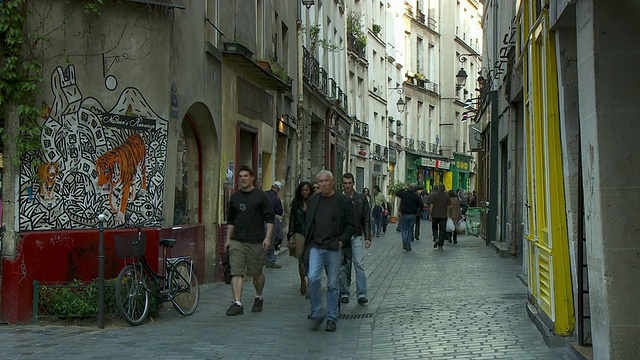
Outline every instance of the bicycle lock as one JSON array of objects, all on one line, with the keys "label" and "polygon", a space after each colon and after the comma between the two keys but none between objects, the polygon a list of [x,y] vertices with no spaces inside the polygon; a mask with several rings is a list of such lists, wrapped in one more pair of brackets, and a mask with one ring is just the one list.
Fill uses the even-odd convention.
[{"label": "bicycle lock", "polygon": [[106,217],[103,213],[98,216],[99,243],[98,256],[99,260],[98,277],[98,327],[102,330],[104,327],[104,296],[105,274],[105,266],[104,243],[104,222]]}]

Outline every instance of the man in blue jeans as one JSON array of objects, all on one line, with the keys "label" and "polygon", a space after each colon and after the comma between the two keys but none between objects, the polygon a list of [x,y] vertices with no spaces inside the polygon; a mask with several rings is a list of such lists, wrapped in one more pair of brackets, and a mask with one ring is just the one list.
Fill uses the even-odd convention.
[{"label": "man in blue jeans", "polygon": [[403,250],[410,251],[412,250],[411,244],[414,235],[413,231],[416,219],[416,215],[420,206],[420,196],[416,193],[416,184],[412,184],[408,189],[400,189],[395,194],[401,201],[400,213],[401,213],[400,223],[403,245]]},{"label": "man in blue jeans", "polygon": [[356,278],[356,290],[357,300],[360,305],[364,305],[368,303],[367,294],[367,282],[364,264],[365,248],[370,248],[372,239],[370,208],[368,201],[364,195],[354,190],[354,176],[350,173],[346,173],[342,176],[343,194],[350,198],[354,206],[355,214],[356,230],[355,234],[351,239],[351,247],[343,247],[343,251],[345,256],[345,261],[342,266],[340,278],[340,302],[345,304],[349,302],[350,295],[351,275],[352,263],[355,268]]},{"label": "man in blue jeans", "polygon": [[316,177],[316,182],[319,186],[319,192],[311,196],[308,201],[304,235],[306,242],[302,260],[308,275],[309,295],[311,307],[310,317],[313,329],[317,330],[324,320],[322,312],[322,296],[320,288],[324,271],[327,273],[327,316],[326,331],[335,331],[337,325],[339,297],[339,276],[343,258],[342,248],[350,246],[351,239],[355,232],[355,219],[353,205],[350,199],[334,190],[335,181],[331,172],[327,170],[321,170]]}]

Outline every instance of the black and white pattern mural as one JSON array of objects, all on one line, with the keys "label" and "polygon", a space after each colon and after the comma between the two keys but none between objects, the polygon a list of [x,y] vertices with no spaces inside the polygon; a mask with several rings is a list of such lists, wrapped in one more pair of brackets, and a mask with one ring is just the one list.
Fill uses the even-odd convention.
[{"label": "black and white pattern mural", "polygon": [[[165,166],[167,150],[168,121],[160,117],[148,104],[140,90],[130,87],[123,89],[115,102],[107,109],[99,99],[83,95],[76,83],[75,67],[71,65],[64,69],[58,66],[51,75],[51,86],[54,100],[49,105],[45,100],[41,116],[44,125],[41,137],[43,152],[29,154],[23,159],[20,176],[19,230],[78,229],[95,227],[98,214],[107,215],[107,227],[122,223],[126,217],[135,222],[154,217],[162,217]],[[119,81],[110,74],[104,79],[106,88],[110,91],[117,91]],[[36,167],[31,166],[33,157],[39,157],[42,163]]]}]

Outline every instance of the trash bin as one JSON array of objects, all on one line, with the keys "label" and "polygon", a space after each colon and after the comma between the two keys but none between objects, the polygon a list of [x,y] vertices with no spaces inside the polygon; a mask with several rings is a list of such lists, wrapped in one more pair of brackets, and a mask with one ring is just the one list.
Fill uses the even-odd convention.
[{"label": "trash bin", "polygon": [[480,236],[481,216],[482,208],[478,207],[471,207],[467,209],[466,218],[466,235],[473,235],[477,237]]}]

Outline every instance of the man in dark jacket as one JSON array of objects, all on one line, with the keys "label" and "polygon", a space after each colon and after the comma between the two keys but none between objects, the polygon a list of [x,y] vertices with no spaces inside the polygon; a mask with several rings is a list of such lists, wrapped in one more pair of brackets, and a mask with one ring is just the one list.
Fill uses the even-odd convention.
[{"label": "man in dark jacket", "polygon": [[350,173],[346,173],[342,176],[343,194],[350,198],[353,203],[355,212],[356,231],[351,240],[351,246],[343,248],[345,256],[345,261],[342,266],[340,278],[340,303],[348,303],[350,296],[351,274],[352,262],[355,268],[356,278],[356,292],[358,303],[363,305],[368,303],[367,295],[366,274],[364,268],[364,261],[365,249],[370,247],[372,238],[370,208],[368,201],[364,195],[354,190],[354,176]]},{"label": "man in dark jacket", "polygon": [[275,252],[279,247],[283,239],[283,228],[282,219],[284,212],[282,202],[278,196],[278,193],[283,189],[283,184],[276,180],[269,191],[268,189],[266,192],[271,202],[275,216],[273,232],[272,233],[272,240],[270,249],[267,252],[267,259],[266,268],[281,268],[282,266],[276,262],[276,257]]},{"label": "man in dark jacket", "polygon": [[401,216],[400,222],[403,244],[403,249],[407,251],[412,251],[411,243],[414,235],[413,231],[416,219],[416,215],[420,206],[420,197],[416,191],[416,185],[412,184],[409,189],[400,189],[394,194],[401,199],[401,206],[400,210]]},{"label": "man in dark jacket", "polygon": [[307,218],[305,225],[305,249],[303,257],[303,262],[307,270],[311,308],[310,317],[313,323],[313,328],[317,330],[324,320],[322,313],[322,301],[320,289],[324,270],[327,274],[327,318],[326,331],[335,331],[338,317],[339,289],[339,277],[343,256],[341,248],[350,246],[351,237],[355,234],[355,219],[353,205],[350,199],[334,190],[335,181],[331,172],[327,170],[321,170],[316,177],[316,182],[319,186],[319,193],[312,195],[308,202]]},{"label": "man in dark jacket", "polygon": [[443,248],[445,237],[447,237],[446,230],[446,226],[448,210],[451,206],[451,199],[445,191],[445,186],[441,183],[436,191],[432,196],[430,200],[430,218],[438,229],[439,234],[438,241],[434,243],[433,247],[442,250]]}]

